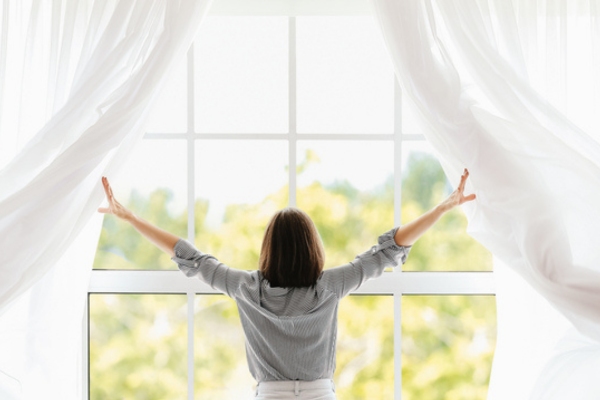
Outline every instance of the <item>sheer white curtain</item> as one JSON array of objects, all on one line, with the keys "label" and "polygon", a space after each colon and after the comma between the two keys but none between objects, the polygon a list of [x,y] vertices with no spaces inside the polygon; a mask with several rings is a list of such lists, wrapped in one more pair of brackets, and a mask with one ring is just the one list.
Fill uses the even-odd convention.
[{"label": "sheer white curtain", "polygon": [[[455,181],[464,166],[471,170],[471,186],[478,196],[477,202],[466,207],[470,233],[488,248],[500,262],[496,264],[498,283],[498,346],[488,397],[502,399],[595,399],[600,397],[600,384],[596,376],[600,368],[600,248],[596,242],[600,235],[600,137],[597,120],[599,105],[599,21],[597,1],[425,0],[372,0],[373,9],[395,67],[397,77],[410,101],[414,102],[429,129],[427,137],[439,154],[447,174]],[[557,342],[569,322],[578,330]],[[521,286],[515,275],[504,269],[501,262],[527,282],[528,286]],[[530,309],[530,319],[524,319],[523,309]],[[514,303],[518,298],[526,304]],[[548,318],[541,318],[541,309]]]},{"label": "sheer white curtain", "polygon": [[173,64],[186,53],[211,0],[64,0],[42,1],[6,0],[0,7],[0,193],[0,398],[46,398],[79,399],[81,381],[82,319],[91,263],[99,234],[100,218],[94,216],[103,196],[99,177],[115,173],[142,134],[147,113]]}]

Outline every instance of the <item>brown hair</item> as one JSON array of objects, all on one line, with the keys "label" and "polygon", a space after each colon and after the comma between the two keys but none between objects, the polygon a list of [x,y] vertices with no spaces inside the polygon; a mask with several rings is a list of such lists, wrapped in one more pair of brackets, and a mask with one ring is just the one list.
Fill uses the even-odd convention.
[{"label": "brown hair", "polygon": [[320,237],[313,222],[307,214],[296,208],[288,207],[276,213],[267,226],[263,240],[259,262],[259,269],[263,275],[269,282],[272,287],[306,287],[315,285],[322,272],[324,261],[324,252]]}]

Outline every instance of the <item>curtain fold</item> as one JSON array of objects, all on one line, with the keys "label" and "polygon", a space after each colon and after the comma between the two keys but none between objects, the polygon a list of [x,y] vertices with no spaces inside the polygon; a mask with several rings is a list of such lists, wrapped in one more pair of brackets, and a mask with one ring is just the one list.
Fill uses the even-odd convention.
[{"label": "curtain fold", "polygon": [[100,0],[80,2],[75,0],[31,1],[2,1],[0,21],[0,236],[0,398],[41,398],[45,394],[67,399],[78,399],[83,395],[77,388],[82,381],[83,368],[75,360],[81,360],[83,310],[94,250],[97,242],[101,218],[93,215],[104,196],[99,177],[116,173],[142,135],[147,114],[174,64],[185,55],[210,4],[210,0]]},{"label": "curtain fold", "polygon": [[[584,336],[563,341],[580,346],[563,346],[562,355],[551,357],[545,367],[539,367],[539,382],[512,391],[510,397],[498,395],[497,376],[518,375],[520,360],[512,358],[502,371],[495,363],[489,398],[559,399],[562,388],[578,389],[579,400],[597,398],[599,385],[593,377],[596,363],[593,358],[600,345],[600,249],[594,242],[600,235],[600,191],[600,136],[577,126],[591,127],[593,96],[583,86],[593,87],[600,64],[572,74],[567,55],[576,56],[585,66],[597,42],[598,20],[590,17],[597,6],[596,1],[580,2],[575,9],[562,0],[537,3],[501,0],[372,0],[374,13],[395,68],[397,79],[429,128],[426,136],[440,155],[442,164],[451,181],[456,181],[464,166],[470,169],[472,190],[477,193],[477,202],[465,206],[469,220],[469,233],[488,248],[496,258],[511,268],[567,318]],[[500,343],[503,329],[525,329],[509,323],[513,310],[499,307],[498,326]],[[574,46],[568,32],[578,30],[585,18],[591,36]],[[498,285],[498,302],[511,295],[510,286]],[[578,373],[573,375],[559,374],[578,359]],[[577,125],[564,115],[570,111],[583,123]],[[504,384],[510,385],[515,380],[505,379]],[[568,90],[578,86],[576,95]],[[537,328],[536,336],[545,334]]]}]

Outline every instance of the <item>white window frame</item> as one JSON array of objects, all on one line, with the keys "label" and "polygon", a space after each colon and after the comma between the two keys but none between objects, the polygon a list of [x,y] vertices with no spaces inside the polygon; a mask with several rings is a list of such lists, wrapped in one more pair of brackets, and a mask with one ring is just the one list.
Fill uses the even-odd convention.
[{"label": "white window frame", "polygon": [[[277,9],[273,9],[273,2],[261,0],[243,0],[245,5],[242,9],[242,15],[287,15],[289,19],[289,132],[284,134],[249,134],[197,133],[194,114],[194,45],[187,54],[187,132],[182,134],[166,133],[146,133],[143,140],[163,139],[187,141],[188,227],[188,240],[194,244],[195,221],[194,214],[195,192],[194,188],[195,174],[195,141],[216,139],[223,140],[284,140],[288,142],[289,156],[289,206],[296,206],[296,154],[297,143],[304,140],[319,141],[323,140],[332,141],[373,140],[394,143],[394,225],[400,225],[401,211],[402,144],[411,141],[425,141],[424,135],[402,134],[402,93],[396,81],[395,85],[393,134],[297,134],[296,126],[296,15],[364,15],[370,11],[365,0],[345,0],[345,11],[339,8],[342,3],[335,0],[320,0],[320,4],[302,1],[306,6],[302,9],[292,5],[291,0],[281,0]],[[402,295],[495,295],[495,286],[493,272],[407,272],[397,267],[393,272],[386,273],[385,277],[367,282],[355,293],[359,295],[392,295],[394,319],[394,400],[401,400],[402,374],[401,342]],[[92,270],[88,294],[114,293],[123,294],[141,293],[152,294],[187,294],[188,320],[188,400],[194,400],[194,297],[199,294],[221,294],[197,279],[188,279],[180,271],[116,270]],[[83,395],[89,399],[89,305],[88,301],[83,326],[84,336],[83,363],[87,370],[83,384]],[[211,15],[239,15],[236,0],[224,0],[214,4]]]}]

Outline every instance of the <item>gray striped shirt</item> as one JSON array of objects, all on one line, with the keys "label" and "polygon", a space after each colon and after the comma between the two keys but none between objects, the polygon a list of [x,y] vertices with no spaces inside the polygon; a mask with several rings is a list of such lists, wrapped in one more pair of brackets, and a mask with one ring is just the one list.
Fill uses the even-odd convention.
[{"label": "gray striped shirt", "polygon": [[362,285],[368,279],[379,277],[387,266],[397,266],[398,262],[405,263],[410,247],[397,246],[393,238],[396,228],[380,236],[377,245],[359,255],[350,263],[324,271],[314,287],[292,288],[271,287],[259,271],[247,271],[230,268],[212,256],[201,252],[188,242],[182,239],[177,242],[173,259],[186,276],[199,278],[215,289],[225,293],[236,301],[246,339],[246,353],[250,371],[256,381],[301,380],[309,381],[325,378],[332,379],[335,368],[335,357],[337,330],[337,314],[339,300]]}]

